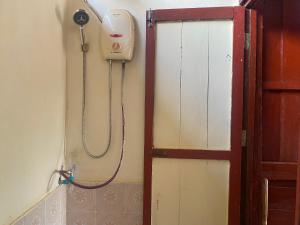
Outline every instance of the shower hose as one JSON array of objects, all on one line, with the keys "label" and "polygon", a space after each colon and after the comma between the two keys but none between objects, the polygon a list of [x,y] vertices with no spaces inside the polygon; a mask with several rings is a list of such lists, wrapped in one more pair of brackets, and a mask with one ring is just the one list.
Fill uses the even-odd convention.
[{"label": "shower hose", "polygon": [[[87,155],[94,159],[98,159],[101,158],[107,154],[109,150],[111,144],[112,134],[112,60],[109,60],[109,70],[108,79],[109,85],[108,83],[109,89],[109,118],[108,137],[108,141],[105,150],[101,153],[97,155],[91,153],[87,145],[86,138],[86,87],[87,67],[87,55],[86,51],[83,50],[82,58],[83,68],[83,72],[82,70],[83,76],[83,86],[82,91],[83,89],[82,97],[83,95],[82,104],[82,130],[81,128],[82,133],[81,133],[83,148]],[[122,80],[123,78],[123,71],[122,73]],[[120,88],[123,88],[123,84],[122,82],[122,87]],[[122,99],[123,96],[121,96],[121,101]],[[121,91],[121,95],[124,95],[122,93]]]},{"label": "shower hose", "polygon": [[[125,134],[125,125],[124,104],[124,100],[123,95],[124,87],[125,65],[125,61],[123,61],[122,64],[121,88],[121,103],[122,125],[122,134],[121,153],[120,157],[119,162],[115,171],[111,177],[106,181],[100,184],[92,185],[87,185],[81,184],[73,180],[70,176],[69,171],[61,170],[56,171],[70,183],[75,186],[80,188],[87,189],[98,189],[108,185],[109,184],[115,179],[120,169],[122,162],[124,154]],[[112,62],[110,59],[109,64],[109,96],[110,100],[109,107],[110,114],[109,118],[110,122],[109,135],[109,143],[105,152],[93,158],[100,158],[102,157],[108,152],[109,146],[111,142],[111,85],[112,82],[111,77],[112,66]],[[83,89],[84,95],[83,93],[82,122],[82,131],[83,129],[82,135],[84,141],[85,139],[84,125],[85,123],[85,116],[86,112],[85,107],[85,76],[86,72],[84,72],[83,81]],[[86,52],[83,51],[83,59],[84,69],[82,70],[86,71],[85,67],[86,61]],[[89,153],[87,148],[85,148],[85,152]]]},{"label": "shower hose", "polygon": [[[82,104],[82,134],[81,132],[83,146],[84,150],[88,156],[94,159],[98,159],[101,158],[107,154],[111,144],[112,134],[112,73],[112,60],[109,60],[109,75],[108,79],[109,85],[109,121],[108,140],[107,145],[104,151],[97,155],[93,154],[90,152],[86,142],[86,131],[85,127],[86,111],[86,86],[87,64],[87,52],[89,50],[84,48],[86,47],[85,43],[85,39],[83,31],[83,27],[81,27],[81,37],[82,47],[83,79],[83,90],[82,97],[83,95]],[[124,85],[125,67],[126,63],[124,60],[122,63],[121,88],[121,103],[122,125],[122,135],[121,152],[119,161],[116,169],[112,176],[106,181],[102,183],[94,185],[87,185],[81,184],[75,181],[71,176],[69,171],[63,170],[57,170],[56,172],[66,179],[69,183],[80,188],[87,189],[98,189],[108,185],[115,179],[120,169],[123,159],[124,154],[125,134],[125,126],[124,103],[123,93],[124,91]],[[88,2],[87,0],[82,0],[93,13],[102,24],[102,19],[95,10]]]}]

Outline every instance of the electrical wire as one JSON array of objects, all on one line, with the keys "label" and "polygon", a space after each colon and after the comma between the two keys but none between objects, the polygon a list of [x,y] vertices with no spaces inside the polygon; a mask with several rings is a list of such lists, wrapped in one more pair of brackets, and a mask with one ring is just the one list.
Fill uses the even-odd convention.
[{"label": "electrical wire", "polygon": [[108,83],[109,89],[109,116],[108,139],[107,144],[104,151],[101,153],[97,155],[91,153],[87,144],[86,137],[86,87],[87,67],[87,55],[86,51],[82,51],[83,71],[83,86],[82,91],[83,89],[82,97],[83,95],[82,102],[82,121],[81,119],[82,125],[82,133],[81,133],[83,148],[87,155],[94,159],[98,159],[104,157],[108,152],[111,145],[112,133],[112,60],[109,60],[109,70],[108,79],[109,85]]},{"label": "electrical wire", "polygon": [[122,164],[124,154],[125,136],[125,121],[124,102],[124,84],[125,70],[125,66],[126,62],[124,60],[122,63],[121,92],[121,103],[122,123],[122,135],[121,152],[120,159],[117,167],[113,175],[106,181],[100,184],[90,186],[88,185],[81,184],[75,181],[72,181],[68,172],[69,171],[61,170],[57,170],[56,172],[58,173],[71,183],[73,185],[80,188],[85,189],[98,189],[106,186],[112,182],[116,177],[119,172],[120,168]]}]

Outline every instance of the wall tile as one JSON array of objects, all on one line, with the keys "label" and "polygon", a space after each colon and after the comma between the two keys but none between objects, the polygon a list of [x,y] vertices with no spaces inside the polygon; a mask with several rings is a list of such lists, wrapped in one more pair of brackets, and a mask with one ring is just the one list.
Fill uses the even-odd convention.
[{"label": "wall tile", "polygon": [[66,186],[64,186],[66,185],[62,186],[60,191],[61,193],[61,208],[62,212],[60,213],[62,213],[61,222],[62,225],[65,225],[67,221],[66,220],[66,214],[67,208],[66,210],[67,204],[67,199],[66,190]]},{"label": "wall tile", "polygon": [[22,218],[20,219],[14,223],[12,224],[15,225],[25,225],[24,220],[24,218]]},{"label": "wall tile", "polygon": [[68,186],[67,189],[67,211],[95,211],[96,209],[96,199],[95,194],[96,196],[95,190],[88,190],[82,189],[72,186]]},{"label": "wall tile", "polygon": [[85,190],[74,187],[67,187],[67,225],[88,225],[92,224],[97,225],[142,225],[142,210],[143,184],[132,184],[126,183],[124,184],[111,184],[101,189],[93,190]]},{"label": "wall tile", "polygon": [[121,225],[142,225],[143,221],[141,220],[143,219],[142,214],[138,214],[134,213],[135,214],[128,214],[124,215],[123,219],[124,223]]},{"label": "wall tile", "polygon": [[31,211],[24,217],[24,221],[25,225],[45,225],[45,200],[41,201],[37,207],[36,207]]},{"label": "wall tile", "polygon": [[66,225],[66,218],[65,214],[66,210],[66,190],[64,186],[62,186],[58,188],[52,193],[40,202],[31,210],[17,221],[12,225]]},{"label": "wall tile", "polygon": [[70,225],[96,225],[96,212],[90,212],[84,211],[86,212],[80,211],[76,211],[78,212],[71,211],[73,212],[67,212],[67,224]]},{"label": "wall tile", "polygon": [[119,214],[108,214],[100,213],[98,212],[96,216],[96,225],[124,225],[127,223],[124,220],[124,219],[123,215]]},{"label": "wall tile", "polygon": [[45,214],[45,224],[48,225],[63,225],[61,224],[62,220],[62,212],[61,203],[62,199],[61,197],[62,189],[60,188],[53,193],[53,194],[46,198],[45,203],[46,203]]},{"label": "wall tile", "polygon": [[142,225],[142,215],[140,214],[109,214],[97,213],[96,218],[96,225]]},{"label": "wall tile", "polygon": [[105,214],[114,214],[118,215],[119,214],[123,214],[125,211],[125,189],[126,185],[124,184],[111,184],[103,188],[96,191],[96,207],[97,211],[102,213]]},{"label": "wall tile", "polygon": [[143,186],[140,184],[127,184],[125,187],[125,195],[124,193],[125,201],[125,213],[128,214],[142,214],[143,202]]}]

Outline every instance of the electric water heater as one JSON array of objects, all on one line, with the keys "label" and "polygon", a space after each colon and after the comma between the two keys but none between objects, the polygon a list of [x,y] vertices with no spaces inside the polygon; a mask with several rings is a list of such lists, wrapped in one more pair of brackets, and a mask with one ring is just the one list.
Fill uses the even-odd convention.
[{"label": "electric water heater", "polygon": [[110,60],[127,60],[127,61],[131,60],[133,56],[134,44],[134,23],[132,15],[126,10],[122,9],[113,9],[106,13],[106,14],[103,18],[101,37],[102,48],[104,55],[105,59]]}]

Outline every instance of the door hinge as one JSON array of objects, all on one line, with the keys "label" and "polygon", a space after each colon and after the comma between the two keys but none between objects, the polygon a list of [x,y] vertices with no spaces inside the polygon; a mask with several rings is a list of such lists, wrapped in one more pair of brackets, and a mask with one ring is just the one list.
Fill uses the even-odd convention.
[{"label": "door hinge", "polygon": [[242,147],[246,147],[247,143],[247,131],[246,130],[242,130]]},{"label": "door hinge", "polygon": [[148,27],[153,27],[154,22],[153,17],[153,13],[152,9],[149,9],[147,12],[147,23]]},{"label": "door hinge", "polygon": [[250,33],[245,33],[245,49],[248,50],[250,49]]}]

